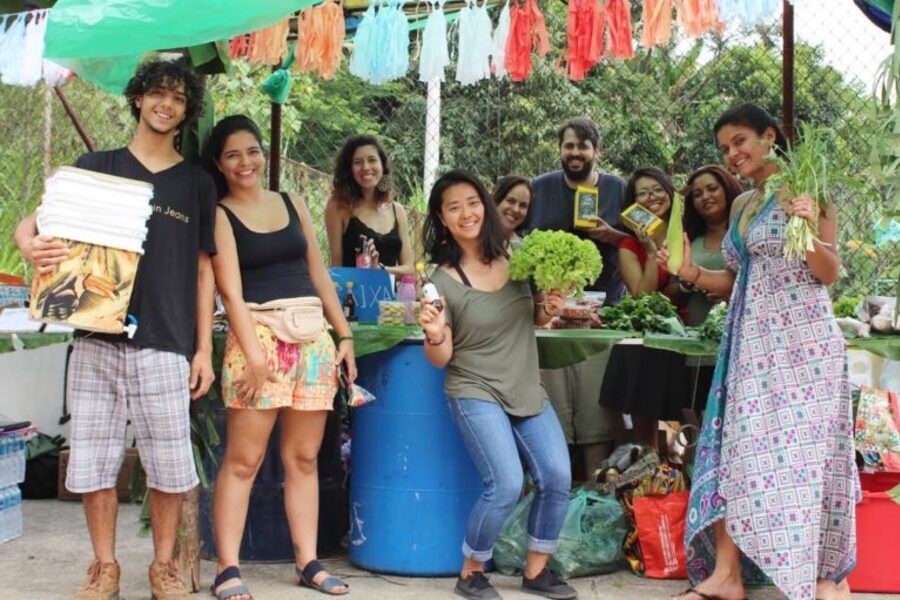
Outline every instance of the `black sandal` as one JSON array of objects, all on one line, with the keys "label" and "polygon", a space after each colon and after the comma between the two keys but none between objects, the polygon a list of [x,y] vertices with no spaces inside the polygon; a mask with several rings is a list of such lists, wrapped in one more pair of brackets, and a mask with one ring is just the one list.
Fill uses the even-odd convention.
[{"label": "black sandal", "polygon": [[[295,565],[295,569],[299,579],[299,585],[311,588],[323,593],[331,595],[343,595],[349,593],[349,586],[339,578],[331,575],[318,584],[314,582],[314,578],[321,572],[325,570],[318,560],[311,560],[305,567],[301,568]],[[344,591],[334,591],[339,587],[344,587]]]},{"label": "black sandal", "polygon": [[216,576],[214,582],[211,587],[211,593],[216,596],[217,600],[226,600],[241,596],[248,596],[252,599],[253,597],[246,585],[242,583],[225,588],[217,592],[217,588],[224,582],[230,579],[240,579],[244,582],[239,569],[237,566],[229,566]]}]

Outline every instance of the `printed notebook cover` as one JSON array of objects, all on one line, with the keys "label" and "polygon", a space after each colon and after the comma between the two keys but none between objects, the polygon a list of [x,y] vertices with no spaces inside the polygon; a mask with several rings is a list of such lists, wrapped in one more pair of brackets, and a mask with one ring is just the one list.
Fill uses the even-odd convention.
[{"label": "printed notebook cover", "polygon": [[32,282],[30,312],[31,319],[49,323],[62,323],[79,329],[110,333],[122,333],[141,254],[136,252],[111,248],[96,244],[60,239],[69,249],[68,257],[51,272],[35,275]]}]

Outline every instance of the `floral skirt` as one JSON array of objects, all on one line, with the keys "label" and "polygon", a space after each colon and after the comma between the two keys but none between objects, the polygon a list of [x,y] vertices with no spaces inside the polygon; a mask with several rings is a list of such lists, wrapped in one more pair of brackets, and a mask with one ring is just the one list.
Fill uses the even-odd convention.
[{"label": "floral skirt", "polygon": [[276,381],[269,381],[264,384],[261,396],[254,404],[248,404],[239,399],[234,383],[242,376],[247,366],[246,358],[237,339],[231,330],[227,337],[221,384],[225,406],[229,408],[277,409],[286,407],[298,410],[332,410],[334,397],[338,388],[336,349],[331,336],[325,328],[315,341],[296,344],[286,343],[276,337],[271,328],[260,324],[255,324],[256,335],[266,355],[269,367]]}]

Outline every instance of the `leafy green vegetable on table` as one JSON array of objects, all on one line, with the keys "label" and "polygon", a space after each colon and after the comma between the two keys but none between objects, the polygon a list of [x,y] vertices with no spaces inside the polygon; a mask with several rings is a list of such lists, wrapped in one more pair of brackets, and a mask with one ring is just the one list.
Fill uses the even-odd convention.
[{"label": "leafy green vegetable on table", "polygon": [[605,328],[638,331],[651,331],[664,333],[685,334],[684,328],[679,319],[675,307],[667,297],[658,291],[651,294],[642,294],[635,298],[626,295],[617,305],[604,307],[599,310],[599,315]]},{"label": "leafy green vegetable on table", "polygon": [[537,288],[541,290],[559,290],[565,292],[573,290],[580,295],[584,287],[594,282],[599,276],[602,269],[601,257],[594,243],[588,240],[583,240],[568,232],[535,230],[524,237],[521,247],[513,253],[510,259],[510,277],[515,280],[522,280],[532,277]]},{"label": "leafy green vegetable on table", "polygon": [[833,307],[834,313],[836,318],[857,318],[855,310],[859,303],[863,300],[863,296],[849,296],[843,295],[834,303]]},{"label": "leafy green vegetable on table", "polygon": [[727,313],[727,306],[725,302],[720,302],[713,307],[708,314],[704,322],[698,327],[697,331],[700,338],[713,341],[720,342],[724,332],[725,320]]}]

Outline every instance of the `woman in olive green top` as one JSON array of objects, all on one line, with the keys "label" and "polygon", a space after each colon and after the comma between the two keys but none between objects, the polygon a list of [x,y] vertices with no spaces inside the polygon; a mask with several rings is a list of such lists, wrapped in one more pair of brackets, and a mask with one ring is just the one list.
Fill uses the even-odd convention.
[{"label": "woman in olive green top", "polygon": [[[728,220],[734,200],[743,190],[736,178],[719,165],[706,165],[694,171],[689,177],[684,191],[685,203],[685,229],[691,244],[693,262],[701,267],[712,270],[725,270],[725,260],[721,250],[722,241],[728,228]],[[693,326],[701,325],[714,304],[725,299],[682,282],[680,290],[682,295],[678,302],[687,308],[687,324]]]},{"label": "woman in olive green top", "polygon": [[489,558],[503,524],[519,500],[523,484],[521,454],[535,482],[536,492],[528,523],[528,550],[522,584],[523,590],[550,598],[575,598],[578,593],[545,565],[556,547],[568,504],[571,481],[568,453],[562,429],[540,383],[534,324],[542,325],[561,312],[566,296],[556,291],[534,297],[528,283],[509,280],[506,237],[496,208],[479,179],[462,171],[451,171],[438,179],[429,197],[429,210],[424,229],[424,247],[438,267],[432,277],[444,300],[440,309],[426,299],[419,320],[426,334],[425,353],[431,364],[447,368],[445,387],[449,409],[485,485],[482,495],[472,508],[462,548],[465,559],[455,591],[466,598],[490,599],[500,597],[484,575],[484,564]]}]

